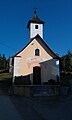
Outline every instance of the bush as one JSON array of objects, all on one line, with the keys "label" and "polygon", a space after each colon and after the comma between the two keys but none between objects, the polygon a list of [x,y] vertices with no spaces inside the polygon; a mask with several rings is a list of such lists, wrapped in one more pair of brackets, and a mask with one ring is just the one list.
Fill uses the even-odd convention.
[{"label": "bush", "polygon": [[30,75],[26,76],[19,76],[15,77],[15,83],[13,84],[18,85],[30,85],[31,84],[30,81]]},{"label": "bush", "polygon": [[68,86],[69,84],[69,80],[72,79],[72,74],[68,73],[61,73],[60,76],[60,84],[63,85]]},{"label": "bush", "polygon": [[56,84],[55,80],[51,79],[49,81],[48,79],[48,84],[51,85],[55,85]]}]

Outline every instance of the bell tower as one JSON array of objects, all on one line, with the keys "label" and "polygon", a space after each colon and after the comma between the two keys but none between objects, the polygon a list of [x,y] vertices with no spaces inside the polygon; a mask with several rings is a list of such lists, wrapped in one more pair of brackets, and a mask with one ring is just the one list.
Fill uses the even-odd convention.
[{"label": "bell tower", "polygon": [[36,13],[36,10],[34,10],[34,17],[30,20],[28,22],[27,27],[29,30],[29,39],[33,38],[34,37],[38,34],[39,34],[42,39],[43,37],[44,32],[43,34],[44,24],[45,22],[41,21],[43,20],[40,20]]}]

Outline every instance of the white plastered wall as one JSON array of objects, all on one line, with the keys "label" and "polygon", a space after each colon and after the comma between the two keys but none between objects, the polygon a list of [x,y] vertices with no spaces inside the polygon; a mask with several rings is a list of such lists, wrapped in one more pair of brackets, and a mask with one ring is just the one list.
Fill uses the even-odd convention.
[{"label": "white plastered wall", "polygon": [[20,68],[19,64],[21,59],[21,57],[14,57],[14,62],[13,75],[13,81],[14,83],[15,76],[20,76],[19,68]]},{"label": "white plastered wall", "polygon": [[52,59],[48,61],[46,61],[43,63],[41,63],[42,73],[41,74],[42,82],[48,82],[48,80],[52,79],[56,81],[57,81],[57,75],[60,76],[59,73],[59,64],[57,64],[55,63],[59,60]]},{"label": "white plastered wall", "polygon": [[[36,36],[38,33],[41,37],[42,39],[43,37],[43,24],[41,24],[31,23],[30,26],[30,38],[32,38]],[[35,29],[35,25],[38,25],[38,29]]]}]

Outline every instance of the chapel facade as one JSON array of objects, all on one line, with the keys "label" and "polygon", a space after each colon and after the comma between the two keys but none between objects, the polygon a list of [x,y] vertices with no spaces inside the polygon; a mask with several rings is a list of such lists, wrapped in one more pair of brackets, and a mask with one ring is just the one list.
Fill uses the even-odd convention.
[{"label": "chapel facade", "polygon": [[29,41],[28,43],[25,47],[12,57],[11,61],[14,61],[12,62],[11,62],[13,69],[13,83],[14,83],[16,78],[19,77],[25,78],[21,81],[28,80],[30,81],[30,84],[35,85],[47,84],[47,82],[51,79],[57,81],[60,75],[59,72],[59,57],[46,43],[44,39],[44,26],[45,22],[43,21],[37,16],[36,11],[34,11],[34,17],[30,20],[28,22],[27,26],[29,33]]}]

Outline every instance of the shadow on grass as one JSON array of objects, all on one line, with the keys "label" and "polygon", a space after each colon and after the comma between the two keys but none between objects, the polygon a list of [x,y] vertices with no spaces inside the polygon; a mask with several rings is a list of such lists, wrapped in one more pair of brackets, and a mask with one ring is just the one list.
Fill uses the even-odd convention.
[{"label": "shadow on grass", "polygon": [[12,78],[7,78],[3,80],[0,80],[0,87],[2,85],[7,86],[11,86],[12,84]]}]

